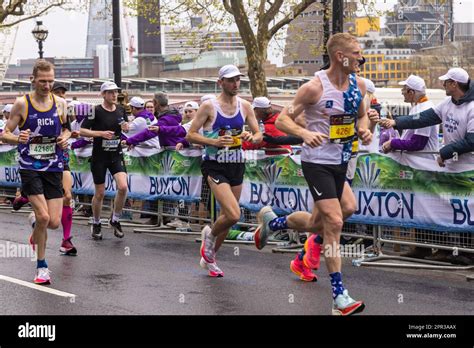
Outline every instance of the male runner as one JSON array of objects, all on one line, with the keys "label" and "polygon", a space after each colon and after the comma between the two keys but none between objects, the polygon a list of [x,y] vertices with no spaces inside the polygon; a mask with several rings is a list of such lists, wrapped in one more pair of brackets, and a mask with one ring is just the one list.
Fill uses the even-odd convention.
[{"label": "male runner", "polygon": [[[262,135],[250,103],[238,97],[241,73],[235,65],[225,65],[219,71],[218,83],[222,90],[218,98],[205,101],[200,107],[186,137],[189,142],[205,145],[205,153],[201,168],[204,177],[207,181],[220,207],[221,213],[212,228],[205,226],[202,231],[201,257],[200,266],[209,270],[209,275],[213,277],[222,277],[224,274],[217,265],[215,255],[226,237],[230,228],[239,221],[241,213],[239,203],[245,167],[241,144],[242,140],[257,142],[261,142]],[[242,130],[246,121],[249,126],[251,133]],[[198,134],[203,127],[203,135]]]},{"label": "male runner", "polygon": [[122,130],[127,130],[127,118],[124,108],[117,104],[118,90],[118,86],[112,82],[104,82],[100,89],[103,100],[102,104],[95,107],[93,115],[84,120],[80,130],[80,135],[84,137],[94,137],[93,152],[91,160],[91,170],[95,186],[95,190],[92,202],[93,218],[93,223],[91,227],[91,235],[94,240],[102,240],[100,216],[101,217],[102,206],[105,193],[105,180],[108,169],[115,180],[117,192],[114,202],[114,209],[111,217],[109,223],[114,230],[114,235],[119,238],[125,237],[119,221],[127,195],[127,176],[120,139]]},{"label": "male runner", "polygon": [[[351,157],[353,140],[356,130],[364,145],[371,142],[372,134],[369,129],[369,122],[366,109],[362,101],[366,91],[365,83],[355,75],[362,58],[359,44],[354,37],[346,33],[341,33],[331,36],[327,46],[330,59],[330,68],[317,73],[315,78],[300,88],[291,106],[283,109],[276,123],[277,128],[290,135],[300,136],[304,141],[301,159],[303,172],[314,200],[313,215],[303,212],[296,212],[286,217],[278,218],[269,207],[263,207],[258,216],[261,223],[256,232],[255,241],[259,250],[265,245],[270,232],[288,228],[320,234],[324,237],[324,253],[333,291],[333,305],[332,314],[337,315],[348,315],[362,311],[364,307],[363,302],[352,300],[342,282],[340,248],[339,244],[344,218],[341,203],[344,189],[347,165]],[[307,124],[306,129],[295,123],[294,119],[304,111]],[[314,252],[308,243],[308,249],[304,257],[310,261]],[[310,267],[312,262],[305,262]]]},{"label": "male runner", "polygon": [[[11,116],[8,122],[3,135],[3,140],[9,143],[18,144],[20,171],[22,189],[27,196],[32,206],[34,213],[30,221],[33,227],[33,233],[29,238],[34,250],[37,245],[37,268],[34,282],[38,284],[50,284],[50,273],[45,258],[47,234],[47,228],[56,229],[59,225],[61,217],[63,196],[62,180],[63,168],[63,149],[67,147],[70,131],[70,125],[67,119],[67,105],[64,99],[55,96],[50,92],[54,81],[54,67],[50,62],[40,59],[35,64],[31,80],[34,91],[30,94],[17,98],[12,109]],[[12,133],[18,125],[21,133],[17,136]]]}]

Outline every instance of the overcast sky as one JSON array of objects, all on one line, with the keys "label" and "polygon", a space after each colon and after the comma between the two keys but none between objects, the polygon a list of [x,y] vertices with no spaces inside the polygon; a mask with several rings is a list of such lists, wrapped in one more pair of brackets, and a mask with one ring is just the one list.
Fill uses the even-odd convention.
[{"label": "overcast sky", "polygon": [[[68,12],[60,9],[56,9],[47,15],[40,18],[49,30],[49,35],[44,45],[45,56],[66,57],[83,57],[85,54],[87,27],[87,13]],[[26,58],[32,58],[37,56],[37,44],[34,40],[31,31],[35,25],[36,19],[27,21],[21,24],[19,29],[15,46],[12,57],[11,63],[15,63],[17,59]],[[454,0],[454,18],[456,22],[474,22],[474,0]],[[390,9],[398,1],[394,0],[378,0],[378,7],[381,9]],[[270,58],[273,63],[281,64],[281,55],[278,56],[270,51]],[[136,23],[133,28],[136,32]]]}]

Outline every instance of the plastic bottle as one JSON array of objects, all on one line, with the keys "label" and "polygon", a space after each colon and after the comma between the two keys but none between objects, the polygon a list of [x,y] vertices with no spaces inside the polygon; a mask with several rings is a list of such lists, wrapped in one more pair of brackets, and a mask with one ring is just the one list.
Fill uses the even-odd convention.
[{"label": "plastic bottle", "polygon": [[[227,136],[232,136],[232,131],[230,126],[228,124],[226,127],[225,125],[225,130],[224,135]],[[227,149],[225,150],[229,150],[229,146],[224,147]]]}]

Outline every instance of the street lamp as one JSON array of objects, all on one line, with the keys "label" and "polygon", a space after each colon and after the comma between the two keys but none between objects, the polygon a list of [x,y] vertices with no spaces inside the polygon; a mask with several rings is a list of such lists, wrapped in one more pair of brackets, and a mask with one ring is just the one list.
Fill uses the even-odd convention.
[{"label": "street lamp", "polygon": [[36,25],[32,31],[32,33],[34,37],[38,43],[39,51],[39,58],[42,59],[43,57],[43,41],[45,41],[48,35],[48,31],[46,27],[43,25],[42,21],[38,21],[37,20]]}]

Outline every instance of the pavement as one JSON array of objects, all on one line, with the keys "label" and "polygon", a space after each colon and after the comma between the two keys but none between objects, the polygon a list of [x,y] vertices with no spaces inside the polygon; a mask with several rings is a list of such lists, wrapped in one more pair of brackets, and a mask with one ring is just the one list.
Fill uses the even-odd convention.
[{"label": "pavement", "polygon": [[[27,257],[15,257],[4,253],[8,245],[26,244],[31,230],[27,225],[27,214],[13,214],[8,210],[0,210],[0,219],[0,284],[0,315],[233,315],[331,315],[331,287],[323,259],[318,273],[319,281],[312,283],[301,282],[288,268],[294,254],[273,254],[269,245],[261,252],[251,245],[225,244],[218,253],[218,264],[226,274],[224,278],[211,278],[199,266],[199,243],[195,242],[196,236],[182,236],[139,234],[128,228],[124,239],[114,237],[111,229],[103,228],[104,240],[94,242],[90,236],[90,229],[84,221],[73,223],[73,241],[79,251],[77,257],[59,255],[62,230],[48,231],[47,261],[52,274],[52,284],[48,286],[37,286],[32,283],[36,263]],[[364,300],[367,309],[359,315],[472,315],[474,308],[473,298],[474,282],[466,281],[466,274],[454,271],[410,270],[352,266],[351,259],[343,259],[343,281],[353,298]]]}]

